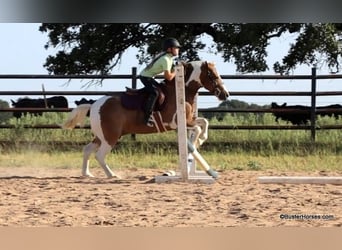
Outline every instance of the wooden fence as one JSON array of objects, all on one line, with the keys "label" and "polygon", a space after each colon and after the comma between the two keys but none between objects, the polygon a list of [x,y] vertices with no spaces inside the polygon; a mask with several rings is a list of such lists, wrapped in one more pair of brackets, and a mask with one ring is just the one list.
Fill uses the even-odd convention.
[{"label": "wooden fence", "polygon": [[[342,75],[338,74],[332,75],[316,75],[316,68],[312,68],[310,75],[288,75],[284,76],[276,75],[221,75],[222,79],[237,80],[307,80],[311,81],[311,91],[280,91],[276,92],[272,91],[231,91],[229,95],[234,96],[311,96],[310,115],[310,125],[252,125],[248,126],[240,125],[211,125],[209,129],[245,129],[249,130],[256,129],[283,129],[296,130],[301,129],[306,130],[310,130],[312,140],[315,140],[317,130],[328,129],[341,129],[342,125],[334,125],[316,126],[316,96],[331,96],[342,95],[342,91],[332,91],[316,92],[317,80],[330,79],[341,79]],[[131,74],[117,75],[30,75],[18,75],[16,74],[0,75],[0,79],[24,79],[84,79],[99,80],[110,79],[131,79],[131,87],[136,89],[138,77],[137,70],[134,66]],[[107,95],[118,93],[117,91],[30,91],[0,91],[0,96],[7,95],[25,96],[46,95],[82,96]],[[281,112],[289,112],[288,110],[274,109],[199,109],[199,112],[206,112],[251,113],[273,113],[274,111]],[[60,112],[69,112],[71,108],[53,108],[49,109],[41,108],[1,108],[0,112],[27,111]],[[42,128],[55,129],[60,128],[56,125],[40,125],[38,126],[25,126],[28,128]],[[8,125],[0,125],[0,128],[11,128],[14,126]],[[207,92],[200,92],[199,95],[211,95]],[[290,111],[301,112],[299,109]],[[332,108],[324,111],[334,111]]]}]

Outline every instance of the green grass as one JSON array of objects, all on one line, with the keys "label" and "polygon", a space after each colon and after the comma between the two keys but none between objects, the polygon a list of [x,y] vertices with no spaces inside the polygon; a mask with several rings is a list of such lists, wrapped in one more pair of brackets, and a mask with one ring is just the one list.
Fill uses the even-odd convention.
[{"label": "green grass", "polygon": [[[255,171],[275,169],[281,171],[342,171],[341,163],[342,157],[342,134],[340,130],[333,130],[317,131],[317,138],[315,143],[311,142],[310,131],[298,130],[209,130],[209,140],[200,149],[201,153],[211,166],[218,170],[248,170]],[[54,129],[24,129],[22,125],[47,124],[60,124],[64,121],[67,114],[63,113],[45,113],[42,117],[28,116],[20,120],[10,119],[9,123],[15,125],[17,129],[1,129],[0,134],[0,167],[21,166],[45,167],[64,168],[80,168],[82,161],[82,149],[85,144],[92,140],[92,136],[89,130],[83,129],[70,130]],[[177,135],[175,130],[161,134],[137,135],[134,142],[130,136],[124,136],[120,142],[107,157],[108,164],[113,168],[151,168],[176,169],[178,164],[177,145]],[[274,118],[271,114],[266,114],[261,117],[253,114],[238,115],[226,115],[222,121],[212,119],[209,124],[250,125],[275,125]],[[318,120],[317,124],[341,124],[341,120],[326,117]],[[92,157],[92,167],[98,165]]]},{"label": "green grass", "polygon": [[[263,171],[272,170],[285,172],[290,171],[312,172],[323,171],[342,172],[341,164],[342,156],[338,155],[329,155],[321,156],[317,155],[297,156],[289,155],[267,156],[258,156],[240,153],[230,154],[221,154],[210,152],[200,152],[205,159],[215,170],[228,171],[232,170],[245,171]],[[25,167],[55,169],[81,169],[82,159],[82,153],[81,149],[77,152],[56,152],[50,153],[35,151],[8,152],[0,155],[0,168],[5,167]],[[113,152],[107,156],[106,160],[108,164],[113,170],[118,169],[141,168],[161,169],[168,170],[178,168],[178,155],[174,154],[165,154],[161,155],[155,154],[138,153],[134,154],[118,153]],[[91,168],[100,168],[93,155],[91,158]]]}]

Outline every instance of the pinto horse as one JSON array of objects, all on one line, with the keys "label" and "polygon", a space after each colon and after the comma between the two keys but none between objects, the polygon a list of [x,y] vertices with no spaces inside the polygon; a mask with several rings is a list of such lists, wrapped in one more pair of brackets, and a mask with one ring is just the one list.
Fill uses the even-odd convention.
[{"label": "pinto horse", "polygon": [[[176,99],[175,78],[171,81],[165,81],[164,87],[165,99],[163,105],[153,112],[154,122],[153,128],[144,124],[144,113],[142,108],[134,108],[126,106],[123,101],[127,95],[123,94],[102,97],[92,104],[83,104],[72,110],[67,120],[61,127],[67,129],[72,129],[77,125],[82,125],[88,111],[90,110],[90,124],[92,132],[95,137],[93,141],[85,146],[83,150],[83,159],[82,176],[93,177],[89,169],[89,158],[92,153],[95,153],[95,158],[104,170],[108,177],[119,177],[113,173],[105,161],[105,157],[116,144],[122,135],[131,134],[141,134],[163,132],[177,129],[176,114]],[[225,87],[221,78],[216,69],[214,63],[203,61],[195,61],[187,63],[183,63],[184,69],[185,92],[186,102],[186,115],[187,127],[195,128],[195,139],[192,141],[197,148],[200,145],[207,139],[208,121],[204,118],[194,117],[194,107],[196,94],[202,86],[206,89],[220,100],[226,100],[229,94]],[[141,94],[133,93],[133,98],[137,100]]]}]

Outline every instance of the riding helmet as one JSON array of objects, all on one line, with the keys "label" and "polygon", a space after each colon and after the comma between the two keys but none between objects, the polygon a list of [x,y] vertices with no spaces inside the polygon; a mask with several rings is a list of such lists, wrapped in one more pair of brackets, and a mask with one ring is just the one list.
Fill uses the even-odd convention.
[{"label": "riding helmet", "polygon": [[175,47],[180,48],[181,46],[177,39],[173,38],[168,38],[164,41],[163,46],[163,50],[165,51],[169,48]]}]

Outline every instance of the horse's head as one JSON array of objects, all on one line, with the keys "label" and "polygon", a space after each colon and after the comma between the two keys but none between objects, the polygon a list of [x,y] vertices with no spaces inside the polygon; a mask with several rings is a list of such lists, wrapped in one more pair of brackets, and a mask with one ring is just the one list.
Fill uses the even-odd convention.
[{"label": "horse's head", "polygon": [[198,88],[202,87],[206,88],[209,92],[213,94],[220,100],[224,101],[229,97],[229,93],[226,89],[222,80],[216,68],[214,63],[212,63],[205,61],[196,61],[185,64],[185,77],[186,85],[190,88]]}]

